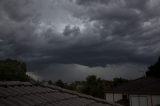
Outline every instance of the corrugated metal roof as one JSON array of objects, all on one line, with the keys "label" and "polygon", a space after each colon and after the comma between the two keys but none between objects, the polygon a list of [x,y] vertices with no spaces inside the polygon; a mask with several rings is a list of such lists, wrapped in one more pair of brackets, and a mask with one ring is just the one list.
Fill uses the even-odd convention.
[{"label": "corrugated metal roof", "polygon": [[119,106],[118,104],[110,103],[104,100],[95,98],[91,96],[83,95],[79,93],[63,89],[62,89],[58,87],[38,84],[33,84],[29,82],[11,81],[0,81],[0,106]]},{"label": "corrugated metal roof", "polygon": [[129,82],[116,87],[111,88],[106,90],[106,92],[110,92],[121,93],[136,94],[151,94],[149,95],[153,94],[156,95],[160,95],[160,78],[148,77],[144,78],[142,78],[134,80]]}]

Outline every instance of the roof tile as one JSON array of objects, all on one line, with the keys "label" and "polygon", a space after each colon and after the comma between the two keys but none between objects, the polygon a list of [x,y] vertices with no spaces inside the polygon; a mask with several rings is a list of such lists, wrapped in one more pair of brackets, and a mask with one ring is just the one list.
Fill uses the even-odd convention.
[{"label": "roof tile", "polygon": [[108,103],[107,101],[99,99],[89,96],[67,90],[56,87],[43,85],[32,84],[29,82],[11,81],[0,81],[0,106],[119,106],[119,105],[112,103]]},{"label": "roof tile", "polygon": [[124,93],[135,94],[156,94],[154,95],[160,94],[160,85],[159,81],[160,83],[160,78],[146,77],[148,78],[143,78],[137,79],[121,85],[116,87],[114,87],[111,89],[107,89],[106,92]]}]

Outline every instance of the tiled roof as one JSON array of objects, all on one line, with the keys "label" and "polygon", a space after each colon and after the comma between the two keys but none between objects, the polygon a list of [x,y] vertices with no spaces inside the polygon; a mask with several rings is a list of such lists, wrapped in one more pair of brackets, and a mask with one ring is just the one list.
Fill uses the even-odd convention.
[{"label": "tiled roof", "polygon": [[95,98],[90,96],[84,95],[57,87],[45,85],[37,84],[33,84],[29,82],[10,81],[3,81],[5,82],[0,81],[0,106],[119,106],[119,105],[112,103],[110,103],[104,100]]},{"label": "tiled roof", "polygon": [[121,93],[136,94],[149,94],[160,95],[160,78],[148,77],[144,78],[142,78],[134,80],[129,82],[116,87],[114,87],[111,89],[107,89],[106,92],[110,92]]}]

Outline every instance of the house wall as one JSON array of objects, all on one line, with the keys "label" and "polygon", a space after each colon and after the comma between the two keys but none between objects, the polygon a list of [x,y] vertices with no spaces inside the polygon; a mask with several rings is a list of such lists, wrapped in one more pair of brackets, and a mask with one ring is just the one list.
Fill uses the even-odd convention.
[{"label": "house wall", "polygon": [[106,100],[110,102],[114,102],[114,98],[113,100],[114,94],[112,93],[106,93],[105,96]]},{"label": "house wall", "polygon": [[130,106],[151,106],[151,101],[149,100],[151,100],[150,97],[151,96],[145,95],[130,95],[129,98],[130,102]]},{"label": "house wall", "polygon": [[111,102],[115,102],[121,100],[122,99],[122,95],[124,94],[116,93],[106,93],[106,100]]},{"label": "house wall", "polygon": [[[130,105],[131,106],[155,106],[160,105],[160,95],[129,95]],[[116,93],[106,93],[105,96],[106,96],[106,100],[110,102],[114,102],[118,101],[122,99],[122,95],[124,94]]]},{"label": "house wall", "polygon": [[153,106],[160,105],[160,95],[154,95],[153,94],[152,99]]},{"label": "house wall", "polygon": [[160,94],[159,96],[153,95],[130,95],[129,98],[130,102],[130,106],[158,106],[156,105],[160,104]]},{"label": "house wall", "polygon": [[119,94],[115,93],[114,96],[114,102],[116,102],[122,99],[122,95],[124,94]]}]

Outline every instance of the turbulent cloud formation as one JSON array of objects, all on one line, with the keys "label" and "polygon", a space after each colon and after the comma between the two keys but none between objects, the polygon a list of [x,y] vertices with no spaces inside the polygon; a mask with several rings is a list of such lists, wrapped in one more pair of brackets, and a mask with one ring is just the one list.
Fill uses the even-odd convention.
[{"label": "turbulent cloud formation", "polygon": [[[158,0],[136,0],[132,1],[126,0],[0,0],[0,58],[14,58],[23,60],[27,62],[30,71],[35,71],[46,77],[48,72],[52,74],[53,79],[60,79],[64,77],[64,72],[73,77],[77,71],[81,73],[79,77],[83,77],[90,74],[96,74],[103,78],[112,76],[108,79],[115,77],[124,77],[134,75],[131,73],[135,72],[134,77],[141,75],[141,70],[147,70],[143,67],[146,67],[154,62],[159,55],[160,51],[160,1]],[[115,72],[109,70],[120,70]],[[104,75],[100,75],[100,73],[104,73]],[[126,74],[124,76],[120,73]]]}]

